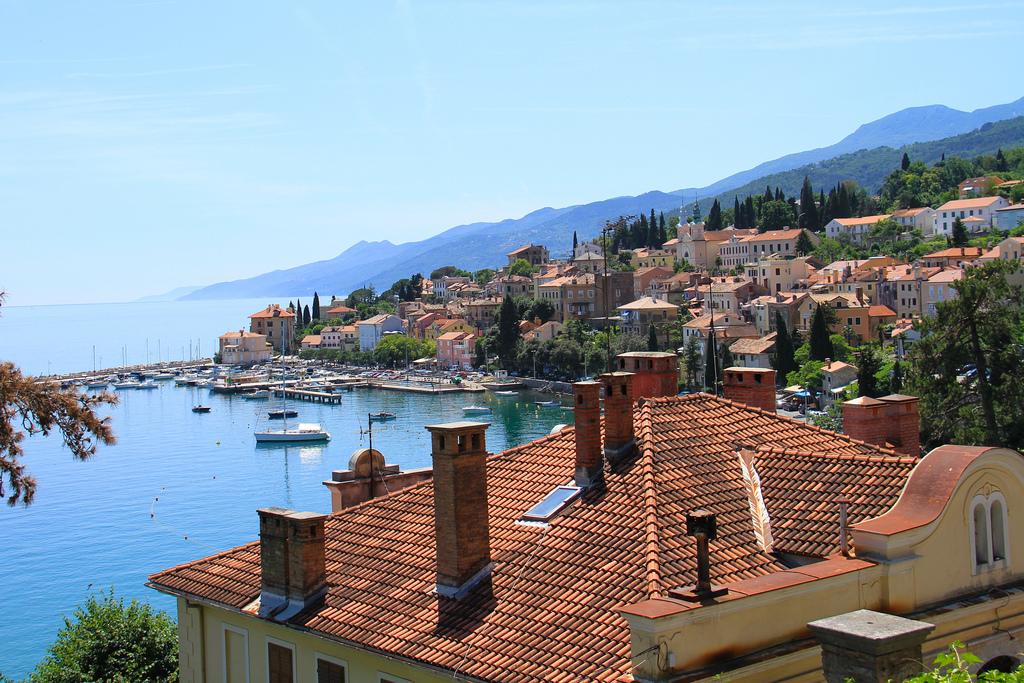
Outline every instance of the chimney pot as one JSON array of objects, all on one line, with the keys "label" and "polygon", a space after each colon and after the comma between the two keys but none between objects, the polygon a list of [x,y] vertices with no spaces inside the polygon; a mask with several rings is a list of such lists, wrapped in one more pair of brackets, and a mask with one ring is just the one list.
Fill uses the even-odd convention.
[{"label": "chimney pot", "polygon": [[621,451],[634,442],[633,421],[633,385],[635,374],[628,372],[616,372],[601,375],[600,380],[604,386],[605,402],[605,457],[613,461]]}]

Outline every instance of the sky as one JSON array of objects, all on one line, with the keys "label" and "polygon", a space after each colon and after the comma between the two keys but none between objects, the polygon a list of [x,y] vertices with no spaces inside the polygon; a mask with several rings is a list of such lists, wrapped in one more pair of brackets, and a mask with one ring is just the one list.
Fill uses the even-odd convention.
[{"label": "sky", "polygon": [[985,2],[715,2],[420,2],[416,0],[357,2],[245,2],[0,0],[0,287],[11,306],[129,301],[184,286],[207,285],[334,257],[359,240],[417,241],[462,223],[518,218],[541,207],[562,207],[650,191],[700,187],[778,156],[836,143],[860,125],[907,107],[940,104],[965,111],[1010,102],[1024,95],[1012,77],[1024,57],[1024,0]]}]

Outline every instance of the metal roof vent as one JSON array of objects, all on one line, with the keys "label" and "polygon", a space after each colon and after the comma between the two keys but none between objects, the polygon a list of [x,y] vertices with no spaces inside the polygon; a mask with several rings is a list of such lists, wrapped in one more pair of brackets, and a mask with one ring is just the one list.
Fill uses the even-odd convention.
[{"label": "metal roof vent", "polygon": [[581,495],[582,487],[571,486],[560,486],[550,493],[541,501],[523,515],[522,522],[547,523],[559,514]]}]

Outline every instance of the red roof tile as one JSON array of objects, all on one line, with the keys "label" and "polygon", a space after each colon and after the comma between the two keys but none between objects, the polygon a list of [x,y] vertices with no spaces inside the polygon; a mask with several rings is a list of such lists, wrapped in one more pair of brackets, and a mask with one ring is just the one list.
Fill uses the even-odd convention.
[{"label": "red roof tile", "polygon": [[[631,672],[629,628],[617,609],[695,582],[694,542],[683,534],[688,511],[702,507],[718,514],[719,539],[712,544],[712,581],[726,583],[770,575],[788,569],[776,554],[763,553],[755,537],[737,449],[754,449],[777,550],[821,557],[834,553],[838,545],[836,497],[851,495],[850,523],[881,514],[895,501],[915,461],[785,418],[706,395],[647,400],[634,414],[638,453],[624,462],[606,466],[603,481],[590,488],[547,527],[517,523],[526,510],[573,477],[575,445],[572,428],[488,458],[488,483],[491,554],[496,569],[458,603],[435,596],[433,488],[429,481],[330,516],[326,525],[328,594],[323,604],[298,615],[289,623],[321,634],[480,680],[505,681],[617,681]],[[237,609],[256,599],[260,590],[259,544],[255,543],[152,575],[157,588]]]}]

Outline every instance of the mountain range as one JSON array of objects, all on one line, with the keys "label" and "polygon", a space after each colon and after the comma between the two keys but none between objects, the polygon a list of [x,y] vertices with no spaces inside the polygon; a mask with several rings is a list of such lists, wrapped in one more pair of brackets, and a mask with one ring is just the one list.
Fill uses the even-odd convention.
[{"label": "mountain range", "polygon": [[387,240],[375,242],[361,241],[334,258],[195,289],[181,296],[182,288],[159,298],[184,300],[311,296],[315,290],[328,299],[372,283],[378,290],[388,289],[394,282],[418,272],[426,275],[440,266],[455,265],[468,271],[498,267],[507,262],[506,254],[526,243],[545,244],[554,256],[569,255],[574,231],[584,240],[597,235],[608,219],[651,212],[678,215],[683,198],[697,196],[710,208],[712,197],[731,203],[733,192],[742,198],[768,185],[796,195],[806,173],[817,190],[850,177],[873,191],[906,153],[931,164],[943,153],[966,157],[994,153],[997,145],[1007,148],[1024,145],[1024,96],[1014,102],[964,113],[941,105],[908,108],[863,125],[834,145],[788,155],[732,175],[703,188],[686,188],[670,193],[655,191],[562,208],[541,208],[519,219],[460,225],[423,240],[395,245]]}]

